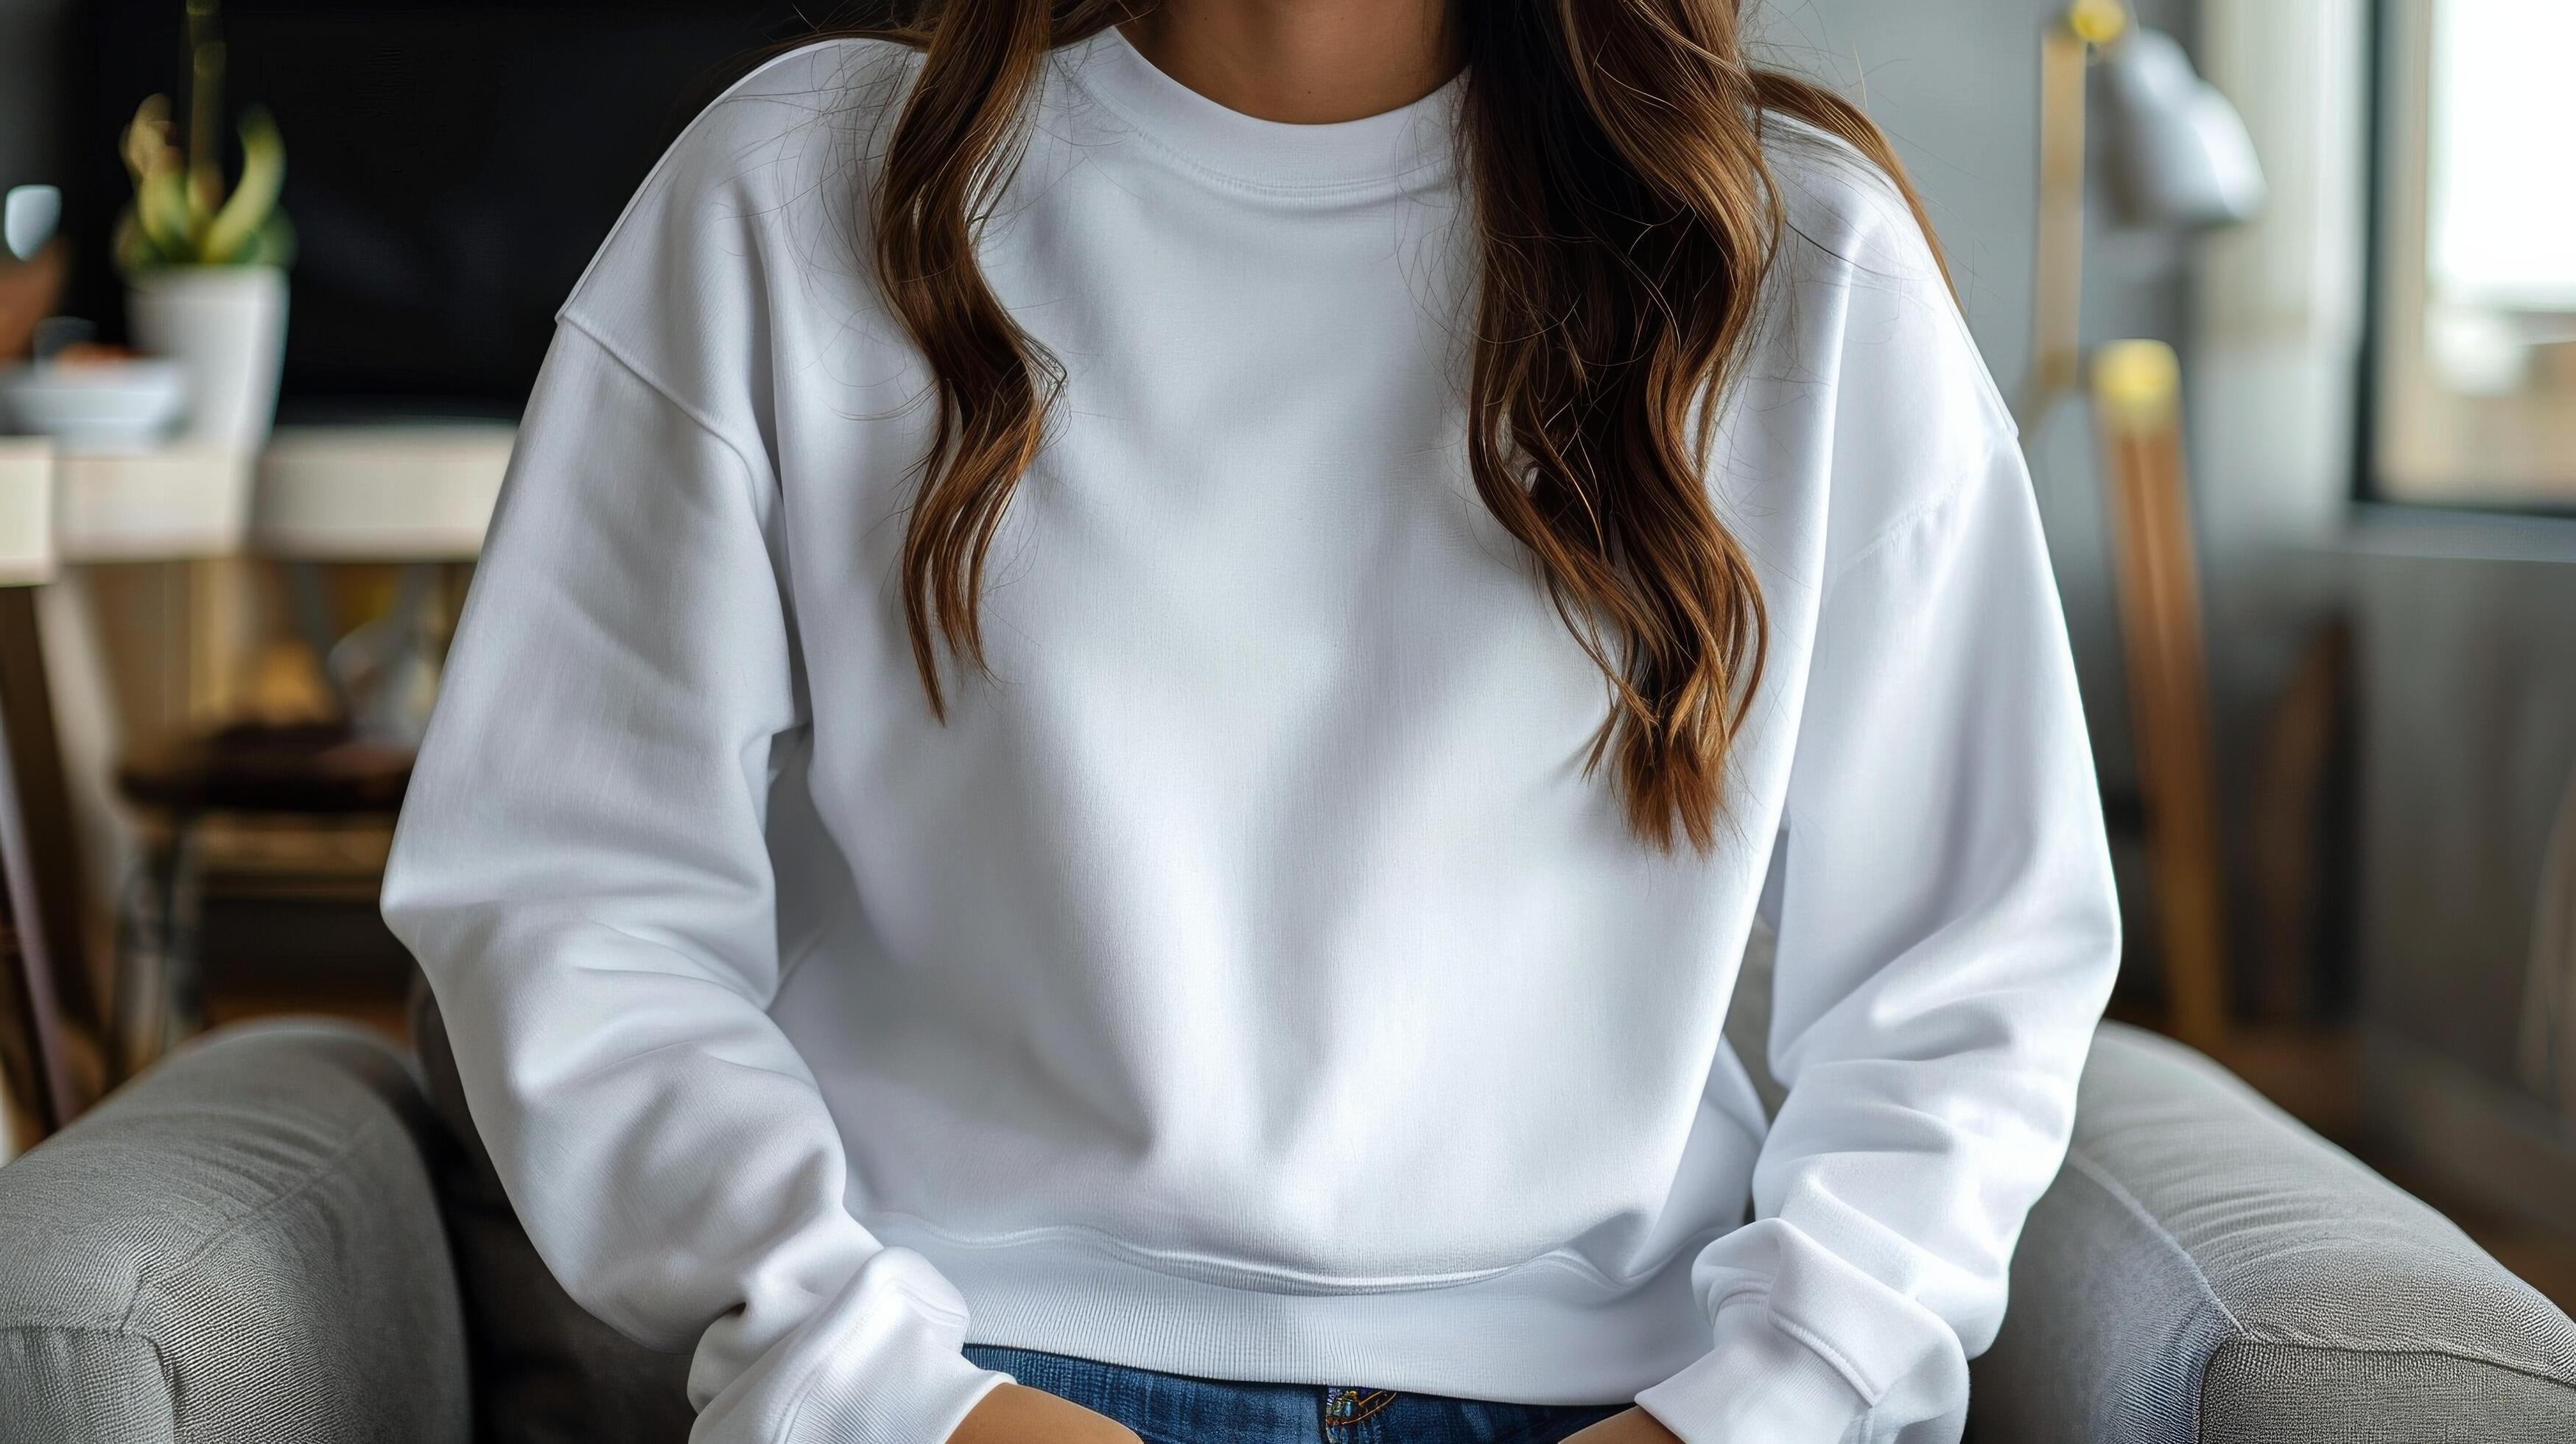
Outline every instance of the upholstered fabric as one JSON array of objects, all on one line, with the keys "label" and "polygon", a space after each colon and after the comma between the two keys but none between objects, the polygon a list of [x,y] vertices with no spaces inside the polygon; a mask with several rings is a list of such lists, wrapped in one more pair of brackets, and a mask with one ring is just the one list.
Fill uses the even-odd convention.
[{"label": "upholstered fabric", "polygon": [[[180,1053],[66,1134],[0,1171],[0,1441],[381,1441],[403,1444],[680,1439],[689,1427],[673,1356],[647,1354],[591,1321],[555,1289],[472,1154],[431,1123],[397,1054],[369,1036],[322,1024],[235,1028]],[[2190,1051],[2114,1025],[2103,1030],[2087,1069],[2074,1151],[2023,1238],[2003,1337],[1977,1366],[1970,1418],[1975,1444],[2361,1444],[2576,1439],[2576,1326],[2488,1258],[2446,1221],[2302,1129]],[[439,1051],[432,1021],[423,1050],[435,1093]],[[480,1430],[469,1428],[468,1378],[483,1402]],[[442,1232],[430,1177],[445,1194],[452,1225]]]},{"label": "upholstered fabric", "polygon": [[2033,1213],[2015,1261],[2011,1310],[1998,1343],[1976,1368],[1973,1406],[1978,1444],[2147,1444],[2576,1439],[2576,1325],[2437,1214],[2303,1128],[2196,1053],[2129,1028],[2105,1025],[2085,1073],[2074,1143],[2064,1171]]},{"label": "upholstered fabric", "polygon": [[233,1029],[179,1052],[72,1128],[0,1171],[0,1440],[75,1444],[374,1440],[392,1444],[460,1444],[470,1436],[462,1325],[447,1244],[420,1151],[433,1124],[398,1051],[353,1027],[298,1022]]}]

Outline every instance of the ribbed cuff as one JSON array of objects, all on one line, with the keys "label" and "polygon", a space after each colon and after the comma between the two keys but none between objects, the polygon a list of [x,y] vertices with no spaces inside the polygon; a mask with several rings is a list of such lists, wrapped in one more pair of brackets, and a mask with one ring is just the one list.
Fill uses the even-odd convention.
[{"label": "ribbed cuff", "polygon": [[1721,1309],[1715,1322],[1715,1348],[1683,1371],[1637,1394],[1635,1402],[1686,1444],[1836,1444],[1856,1436],[1869,1404],[1823,1356],[1774,1325],[1763,1303],[1749,1301]]},{"label": "ribbed cuff", "polygon": [[947,1329],[902,1319],[888,1321],[867,1342],[808,1380],[773,1444],[926,1444],[947,1439],[986,1393],[1008,1376],[978,1368],[962,1354],[962,1339],[952,1340]]},{"label": "ribbed cuff", "polygon": [[870,1258],[842,1295],[710,1401],[691,1432],[692,1444],[931,1444],[946,1439],[986,1393],[1009,1377],[977,1367],[962,1354],[967,1317],[962,1298],[923,1258],[907,1249],[886,1249]]}]

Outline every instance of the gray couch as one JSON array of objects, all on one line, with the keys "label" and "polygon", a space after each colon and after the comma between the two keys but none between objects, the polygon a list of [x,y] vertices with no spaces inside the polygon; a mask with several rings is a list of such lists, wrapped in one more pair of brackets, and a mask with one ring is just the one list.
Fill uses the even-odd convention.
[{"label": "gray couch", "polygon": [[[682,1358],[637,1350],[569,1306],[518,1233],[483,1160],[429,1098],[454,1096],[433,1027],[420,1062],[338,1024],[294,1023],[232,1027],[180,1052],[67,1132],[0,1171],[0,1441],[678,1440],[687,1430]],[[2079,1444],[2083,1441],[2576,1441],[2576,1327],[2439,1216],[2277,1112],[2201,1056],[2115,1024],[2097,1038],[2068,1166],[2034,1213],[2017,1257],[2009,1323],[1975,1371],[1971,1437],[1979,1444]]]}]

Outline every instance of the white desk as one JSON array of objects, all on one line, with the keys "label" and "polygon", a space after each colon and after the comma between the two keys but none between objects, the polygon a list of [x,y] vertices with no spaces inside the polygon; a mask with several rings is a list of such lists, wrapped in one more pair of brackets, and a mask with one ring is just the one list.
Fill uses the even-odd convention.
[{"label": "white desk", "polygon": [[282,427],[258,458],[181,445],[131,453],[61,453],[40,439],[0,438],[0,585],[41,582],[61,563],[186,560],[244,554],[313,561],[458,561],[478,554],[514,439],[514,427],[495,423],[426,423],[394,427]]},{"label": "white desk", "polygon": [[512,448],[516,429],[506,424],[458,424],[387,427],[317,427],[281,429],[260,459],[253,495],[248,549],[261,555],[315,561],[463,561],[478,555]]},{"label": "white desk", "polygon": [[52,451],[46,442],[35,439],[0,437],[0,586],[32,585],[52,579],[56,556],[54,512],[55,494]]}]

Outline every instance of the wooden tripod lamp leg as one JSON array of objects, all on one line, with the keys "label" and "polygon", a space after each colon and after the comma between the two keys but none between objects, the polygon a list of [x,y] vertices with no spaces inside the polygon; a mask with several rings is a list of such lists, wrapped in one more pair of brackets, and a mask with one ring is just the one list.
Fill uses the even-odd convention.
[{"label": "wooden tripod lamp leg", "polygon": [[2095,415],[2100,434],[2137,759],[2143,796],[2157,944],[2174,1035],[2206,1051],[2220,1046],[2227,1028],[2228,1007],[2221,863],[2202,613],[2181,427],[2178,360],[2161,341],[2123,341],[2101,348],[2092,367]]}]

